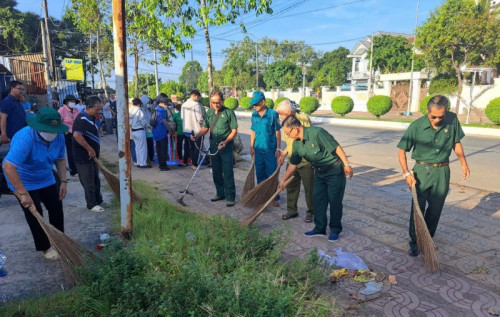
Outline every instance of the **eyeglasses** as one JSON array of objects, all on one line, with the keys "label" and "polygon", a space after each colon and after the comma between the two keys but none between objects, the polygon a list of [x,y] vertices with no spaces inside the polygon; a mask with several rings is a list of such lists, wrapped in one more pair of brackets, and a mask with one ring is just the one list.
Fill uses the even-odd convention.
[{"label": "eyeglasses", "polygon": [[430,116],[430,119],[434,120],[439,119],[440,119],[440,120],[444,118],[444,116]]},{"label": "eyeglasses", "polygon": [[223,102],[218,101],[220,102],[211,102],[212,104],[217,105],[219,105]]},{"label": "eyeglasses", "polygon": [[20,91],[25,91],[25,89],[23,88],[14,87],[14,89],[16,89]]},{"label": "eyeglasses", "polygon": [[289,138],[292,132],[295,128],[290,128],[290,129],[287,133],[284,129],[283,131],[285,134],[285,136],[286,134]]}]

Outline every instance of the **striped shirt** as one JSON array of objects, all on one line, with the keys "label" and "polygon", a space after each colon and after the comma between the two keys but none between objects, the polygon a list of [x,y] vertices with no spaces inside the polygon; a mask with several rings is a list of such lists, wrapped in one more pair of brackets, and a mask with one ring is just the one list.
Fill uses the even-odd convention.
[{"label": "striped shirt", "polygon": [[[82,135],[88,144],[93,148],[96,153],[97,158],[99,157],[100,145],[100,140],[98,135],[98,129],[95,122],[95,118],[93,118],[83,111],[76,117],[73,126],[73,134],[77,133]],[[72,143],[73,154],[74,160],[77,163],[82,164],[91,162],[88,151],[75,140]]]}]

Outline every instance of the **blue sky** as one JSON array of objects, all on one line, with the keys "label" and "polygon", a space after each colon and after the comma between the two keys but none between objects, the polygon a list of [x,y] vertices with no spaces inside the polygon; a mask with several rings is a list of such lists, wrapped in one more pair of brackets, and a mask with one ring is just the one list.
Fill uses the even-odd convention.
[{"label": "blue sky", "polygon": [[[377,31],[405,33],[413,33],[415,22],[417,0],[274,0],[272,7],[274,11],[273,15],[265,15],[257,17],[252,13],[242,16],[238,22],[243,22],[247,27],[252,39],[266,37],[281,41],[286,40],[302,41],[313,46],[317,50],[326,52],[342,46],[352,50],[358,39]],[[224,59],[221,52],[231,44],[228,40],[235,41],[241,40],[245,36],[238,25],[226,25],[221,27],[214,27],[210,29],[212,40],[213,61],[218,70],[221,66]],[[159,66],[159,75],[164,81],[168,79],[177,79],[185,62],[190,60],[190,52],[186,52],[185,57],[178,57],[170,67]],[[193,40],[193,51],[194,59],[199,61],[203,68],[207,65],[203,32],[199,32]],[[420,0],[419,25],[421,25],[433,10],[440,5],[443,1],[429,0]],[[49,15],[60,18],[66,6],[70,5],[70,0],[48,0]],[[17,9],[21,11],[31,11],[42,15],[41,0],[18,0]],[[153,72],[153,66],[141,63],[141,72]],[[129,60],[129,76],[131,77],[131,64]],[[109,84],[114,87],[114,82]]]}]

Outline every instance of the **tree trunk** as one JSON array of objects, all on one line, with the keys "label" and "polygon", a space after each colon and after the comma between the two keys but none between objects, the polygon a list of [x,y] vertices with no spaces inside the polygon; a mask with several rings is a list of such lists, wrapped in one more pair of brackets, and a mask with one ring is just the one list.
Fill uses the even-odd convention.
[{"label": "tree trunk", "polygon": [[91,81],[92,85],[92,89],[95,89],[94,78],[93,60],[92,55],[92,33],[89,33],[89,53],[90,67]]},{"label": "tree trunk", "polygon": [[[209,93],[213,91],[214,87],[213,83],[212,68],[212,63],[211,48],[209,32],[208,27],[208,23],[207,18],[204,13],[202,13],[202,17],[203,21],[205,37],[207,54],[207,65],[208,83]],[[201,0],[202,11],[203,10],[204,11],[206,7],[206,0]]]},{"label": "tree trunk", "polygon": [[459,113],[461,97],[461,95],[463,88],[463,80],[462,75],[459,68],[455,66],[454,67],[456,72],[457,78],[457,100],[455,108],[455,112],[458,116]]},{"label": "tree trunk", "polygon": [[134,79],[135,77],[134,84],[134,97],[138,98],[139,96],[139,85],[138,87],[139,81],[139,76],[138,72],[139,62],[139,55],[137,41],[136,39],[134,42],[134,47],[133,51],[134,57]]},{"label": "tree trunk", "polygon": [[99,35],[99,31],[97,31],[96,48],[97,61],[98,61],[100,75],[101,77],[101,82],[104,87],[104,90],[106,99],[109,99],[109,97],[107,89],[107,85],[103,68],[100,55],[100,47]]}]

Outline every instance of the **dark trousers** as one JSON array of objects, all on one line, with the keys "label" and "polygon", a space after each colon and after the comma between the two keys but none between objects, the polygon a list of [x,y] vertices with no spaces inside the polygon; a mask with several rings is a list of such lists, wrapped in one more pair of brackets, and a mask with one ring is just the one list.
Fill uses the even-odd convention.
[{"label": "dark trousers", "polygon": [[341,222],[343,211],[343,199],[346,183],[346,178],[343,169],[342,163],[323,173],[315,172],[314,177],[314,187],[313,191],[315,232],[326,233],[327,221],[327,210],[329,204],[330,206],[330,220],[329,225],[331,232],[339,234],[342,230],[342,226]]},{"label": "dark trousers", "polygon": [[135,144],[134,140],[130,140],[130,144],[131,158],[134,163],[138,162],[137,161],[136,153],[135,148]]},{"label": "dark trousers", "polygon": [[177,135],[176,149],[177,153],[179,159],[182,159],[184,164],[187,164],[190,154],[189,138],[184,135]]},{"label": "dark trousers", "polygon": [[68,166],[69,164],[70,175],[74,176],[77,172],[76,166],[74,161],[72,147],[73,137],[71,133],[67,133],[69,134],[65,134],[65,143],[67,156]]},{"label": "dark trousers", "polygon": [[88,209],[91,209],[97,205],[100,205],[103,201],[100,189],[101,188],[99,176],[99,171],[96,164],[93,160],[86,163],[76,163],[79,179],[84,189],[85,197]]},{"label": "dark trousers", "polygon": [[166,168],[167,166],[167,161],[169,160],[168,149],[168,137],[166,137],[159,141],[156,141],[156,150],[158,158],[159,167],[162,168]]},{"label": "dark trousers", "polygon": [[[64,218],[62,202],[59,198],[58,186],[55,184],[44,188],[28,191],[33,201],[38,212],[43,216],[42,202],[48,212],[50,225],[52,225],[62,232],[64,232]],[[35,245],[37,251],[44,251],[50,248],[51,245],[47,236],[43,230],[35,216],[26,208],[21,205],[26,219],[32,234]]]},{"label": "dark trousers", "polygon": [[147,137],[146,140],[147,144],[147,148],[148,158],[150,162],[154,161],[154,153],[155,155],[154,146],[154,142],[153,137]]},{"label": "dark trousers", "polygon": [[[213,181],[216,187],[216,195],[219,197],[225,197],[227,201],[235,201],[235,184],[233,166],[233,142],[229,142],[224,149],[218,151],[216,155],[211,156]],[[213,144],[211,147],[211,153],[214,153],[216,148],[217,148],[217,144]]]},{"label": "dark trousers", "polygon": [[192,141],[189,139],[190,156],[192,163],[194,166],[198,166],[199,160],[200,159],[199,154],[199,149],[201,145],[202,141],[202,138],[200,138],[195,141]]},{"label": "dark trousers", "polygon": [[106,132],[106,134],[113,134],[113,118],[105,118]]}]

